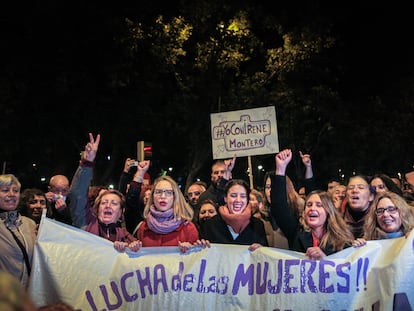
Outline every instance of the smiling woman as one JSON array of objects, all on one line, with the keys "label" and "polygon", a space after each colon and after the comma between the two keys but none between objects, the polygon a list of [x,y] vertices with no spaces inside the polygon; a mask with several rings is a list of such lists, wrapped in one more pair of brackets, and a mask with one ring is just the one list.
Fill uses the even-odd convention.
[{"label": "smiling woman", "polygon": [[25,288],[29,285],[29,279],[31,272],[32,259],[36,237],[36,223],[31,219],[21,215],[17,210],[20,194],[21,184],[17,177],[11,174],[1,174],[0,179],[0,247],[2,254],[0,257],[0,271],[5,271],[16,277]]},{"label": "smiling woman", "polygon": [[[48,208],[47,203],[47,199],[45,194],[42,190],[34,188],[29,188],[24,190],[21,194],[20,200],[19,202],[18,209],[22,215],[28,217],[32,219],[39,225],[41,218],[43,210],[44,209]],[[51,216],[51,211],[48,210],[47,216]]]},{"label": "smiling woman", "polygon": [[201,237],[215,243],[250,245],[250,250],[253,250],[260,246],[268,246],[265,229],[262,221],[252,215],[251,207],[249,203],[249,199],[250,189],[246,181],[239,179],[231,179],[226,185],[224,190],[225,194],[225,205],[219,207],[218,214],[200,223],[200,233]]},{"label": "smiling woman", "polygon": [[414,208],[406,202],[402,196],[390,191],[377,194],[368,213],[366,222],[364,226],[364,239],[369,240],[374,240],[390,238],[403,236],[410,232],[414,227]]}]

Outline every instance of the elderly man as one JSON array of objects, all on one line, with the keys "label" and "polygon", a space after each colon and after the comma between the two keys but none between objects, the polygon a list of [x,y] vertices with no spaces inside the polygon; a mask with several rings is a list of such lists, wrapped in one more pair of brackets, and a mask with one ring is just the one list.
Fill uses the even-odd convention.
[{"label": "elderly man", "polygon": [[48,192],[45,193],[48,203],[51,207],[52,214],[52,218],[64,223],[68,224],[72,224],[72,220],[68,206],[68,202],[67,197],[69,193],[70,189],[70,184],[69,180],[66,176],[62,175],[55,175],[50,178],[48,188]]}]

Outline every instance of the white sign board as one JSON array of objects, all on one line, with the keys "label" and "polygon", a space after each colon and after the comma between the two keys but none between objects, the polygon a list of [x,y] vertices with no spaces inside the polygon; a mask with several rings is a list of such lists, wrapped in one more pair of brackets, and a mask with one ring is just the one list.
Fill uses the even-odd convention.
[{"label": "white sign board", "polygon": [[275,108],[274,106],[227,112],[223,112],[211,114],[211,123],[212,149],[213,159],[219,159],[232,158],[235,154],[237,157],[277,153],[279,150],[277,128]]}]

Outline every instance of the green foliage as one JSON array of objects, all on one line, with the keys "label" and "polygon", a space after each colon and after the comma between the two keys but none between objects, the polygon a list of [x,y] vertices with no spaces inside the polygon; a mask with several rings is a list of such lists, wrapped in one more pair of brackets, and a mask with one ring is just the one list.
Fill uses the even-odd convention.
[{"label": "green foliage", "polygon": [[[234,11],[223,12],[207,10],[204,16],[201,10],[186,11],[189,15],[181,15],[167,19],[160,15],[149,25],[143,26],[141,21],[128,21],[129,33],[126,49],[137,52],[130,57],[137,59],[141,56],[138,47],[147,47],[159,74],[169,73],[163,77],[164,84],[166,79],[176,87],[168,98],[170,105],[166,105],[164,123],[175,143],[174,137],[188,136],[184,144],[180,144],[180,150],[188,150],[188,167],[195,167],[194,160],[200,161],[197,151],[205,154],[210,138],[207,133],[210,126],[209,112],[237,110],[274,104],[283,113],[278,115],[279,130],[283,141],[294,143],[305,136],[305,141],[313,141],[324,127],[324,122],[315,120],[313,116],[319,114],[318,104],[308,97],[307,91],[289,83],[293,75],[300,75],[306,65],[310,65],[313,57],[323,50],[331,47],[334,42],[332,38],[312,31],[306,27],[296,31],[282,32],[283,26],[272,24],[269,37],[277,38],[271,46],[265,42],[266,38],[255,32],[252,26],[253,21],[247,8]],[[319,92],[329,93],[328,88],[322,85],[315,85]],[[195,14],[205,22],[202,24],[189,22],[197,19],[190,14]],[[268,20],[259,27],[268,30]],[[154,89],[149,92],[159,92],[157,85],[153,85]],[[305,127],[315,129],[306,134]],[[170,145],[166,142],[165,149],[171,149]],[[132,67],[131,72],[142,68]],[[300,124],[300,119],[309,121]],[[191,133],[204,133],[208,135],[200,135]],[[197,110],[197,114],[189,113]],[[170,111],[169,106],[174,108]]]}]

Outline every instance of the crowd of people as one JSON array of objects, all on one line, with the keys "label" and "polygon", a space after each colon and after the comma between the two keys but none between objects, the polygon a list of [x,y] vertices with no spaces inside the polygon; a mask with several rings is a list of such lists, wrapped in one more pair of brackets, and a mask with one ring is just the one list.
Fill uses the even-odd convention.
[{"label": "crowd of people", "polygon": [[[23,189],[17,177],[12,174],[0,174],[0,245],[2,252],[0,259],[0,285],[3,278],[14,278],[24,292],[29,285],[34,247],[42,215],[79,228],[113,242],[114,248],[120,252],[126,251],[139,252],[141,247],[174,246],[183,254],[193,247],[208,248],[213,243],[246,245],[250,252],[264,246],[303,252],[310,260],[318,260],[349,247],[362,247],[370,240],[406,237],[414,227],[413,186],[406,187],[384,174],[379,173],[370,177],[361,175],[352,176],[346,183],[336,180],[328,180],[326,189],[317,189],[310,154],[298,153],[305,170],[303,186],[297,188],[286,173],[294,155],[291,149],[283,149],[275,155],[275,171],[267,172],[260,188],[251,188],[245,180],[233,176],[232,171],[236,163],[236,155],[232,159],[215,160],[211,168],[211,177],[209,183],[197,180],[182,191],[174,179],[169,176],[157,176],[152,183],[148,178],[149,160],[138,162],[132,158],[127,158],[119,182],[118,189],[109,189],[103,185],[92,185],[92,179],[95,159],[99,149],[100,135],[90,134],[78,166],[71,180],[63,175],[55,175],[50,178],[47,192],[34,188]],[[63,302],[54,310],[73,310]],[[7,303],[7,299],[1,296],[0,305]],[[49,306],[42,306],[44,311]]]}]

